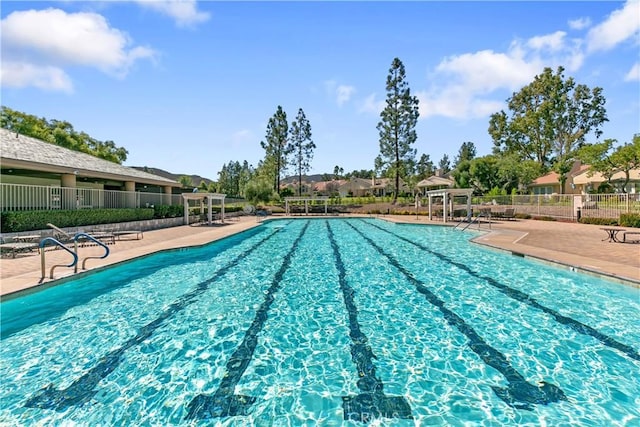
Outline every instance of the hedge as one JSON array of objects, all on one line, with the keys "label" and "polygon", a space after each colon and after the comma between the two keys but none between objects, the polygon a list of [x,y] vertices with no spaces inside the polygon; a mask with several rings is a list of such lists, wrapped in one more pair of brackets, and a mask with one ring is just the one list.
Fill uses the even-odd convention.
[{"label": "hedge", "polygon": [[630,213],[628,214],[621,214],[620,217],[620,225],[624,227],[627,227],[640,228],[640,214]]},{"label": "hedge", "polygon": [[26,211],[6,211],[0,212],[0,231],[4,233],[39,230],[48,228],[46,223],[51,223],[59,227],[74,227],[90,225],[113,223],[152,219],[154,215],[154,210],[150,208],[138,208],[134,209],[92,209],[70,210]]}]

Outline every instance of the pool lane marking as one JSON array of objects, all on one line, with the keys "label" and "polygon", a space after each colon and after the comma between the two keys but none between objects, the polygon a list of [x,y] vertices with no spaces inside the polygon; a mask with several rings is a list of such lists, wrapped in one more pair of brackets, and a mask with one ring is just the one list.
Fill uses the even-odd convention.
[{"label": "pool lane marking", "polygon": [[66,388],[59,390],[55,388],[53,384],[49,384],[27,400],[24,405],[26,407],[46,409],[61,411],[71,406],[82,404],[89,402],[97,392],[96,387],[99,382],[117,368],[122,361],[123,354],[132,347],[140,344],[149,337],[172,316],[194,302],[195,298],[207,290],[209,286],[232,268],[237,266],[236,262],[240,261],[274,236],[278,230],[276,229],[249,249],[244,251],[219,270],[210,278],[197,284],[196,288],[183,295],[174,302],[154,320],[142,327],[136,335],[128,340],[121,346],[103,356],[97,364]]},{"label": "pool lane marking", "polygon": [[459,316],[445,306],[445,302],[427,288],[423,282],[415,278],[413,274],[400,264],[398,260],[387,253],[371,239],[354,226],[350,222],[346,223],[352,228],[404,275],[429,302],[441,311],[447,323],[454,326],[469,339],[468,344],[469,348],[481,358],[484,363],[492,367],[502,374],[508,382],[507,388],[491,386],[496,395],[511,407],[518,409],[532,410],[534,404],[547,404],[568,399],[559,387],[543,381],[536,385],[530,384],[509,362],[505,355],[485,342],[477,332]]},{"label": "pool lane marking", "polygon": [[376,357],[368,343],[368,338],[361,330],[358,320],[358,311],[353,297],[354,291],[346,279],[346,270],[332,230],[328,222],[326,222],[329,238],[336,262],[338,273],[339,284],[343,294],[344,303],[347,308],[351,342],[351,355],[357,369],[359,378],[357,384],[361,393],[354,397],[348,396],[343,397],[343,409],[344,419],[365,422],[369,422],[376,418],[393,418],[412,419],[411,409],[409,404],[403,396],[385,396],[383,383],[376,375],[376,368],[373,361]]},{"label": "pool lane marking", "polygon": [[226,370],[215,394],[200,394],[194,397],[187,406],[188,412],[186,416],[186,420],[248,415],[251,407],[256,400],[254,396],[235,395],[235,389],[252,359],[258,342],[258,335],[262,330],[268,318],[268,312],[275,299],[275,295],[282,286],[284,273],[289,269],[293,255],[297,249],[299,243],[309,226],[309,221],[307,221],[289,251],[285,256],[281,266],[275,275],[262,303],[256,313],[253,322],[245,334],[243,341],[238,345],[226,364]]},{"label": "pool lane marking", "polygon": [[567,326],[579,333],[595,338],[608,347],[613,348],[625,354],[630,358],[640,361],[640,353],[630,346],[620,342],[609,336],[600,332],[594,328],[562,314],[550,308],[543,305],[529,295],[512,287],[503,284],[491,277],[480,275],[465,264],[458,262],[443,254],[432,250],[421,244],[413,241],[376,225],[365,221],[365,223],[388,233],[400,239],[434,255],[442,260],[454,265],[473,276],[486,281],[492,286],[496,288],[502,293],[518,301],[551,315],[557,322]]}]

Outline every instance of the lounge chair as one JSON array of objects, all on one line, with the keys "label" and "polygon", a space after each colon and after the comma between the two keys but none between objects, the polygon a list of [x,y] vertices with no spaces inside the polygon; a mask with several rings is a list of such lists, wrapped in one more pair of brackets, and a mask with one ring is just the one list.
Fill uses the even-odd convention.
[{"label": "lounge chair", "polygon": [[4,252],[7,251],[11,253],[14,259],[18,253],[23,252],[30,252],[39,247],[39,243],[35,242],[19,242],[15,241],[11,238],[0,238],[0,252]]},{"label": "lounge chair", "polygon": [[501,216],[502,219],[513,220],[515,220],[515,208],[505,208],[505,209]]}]

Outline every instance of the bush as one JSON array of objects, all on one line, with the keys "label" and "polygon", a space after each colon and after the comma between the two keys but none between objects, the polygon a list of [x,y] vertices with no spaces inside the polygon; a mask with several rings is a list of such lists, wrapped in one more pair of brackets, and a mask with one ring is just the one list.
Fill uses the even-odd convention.
[{"label": "bush", "polygon": [[154,207],[154,213],[153,218],[171,218],[180,217],[184,215],[184,207],[181,205],[159,205]]},{"label": "bush", "polygon": [[611,218],[586,217],[582,217],[579,222],[583,224],[590,224],[608,226],[613,226],[618,225],[618,220]]},{"label": "bush", "polygon": [[632,214],[621,214],[620,217],[620,225],[626,227],[640,228],[640,214],[630,213]]},{"label": "bush", "polygon": [[0,213],[0,231],[4,233],[39,230],[48,228],[46,223],[51,223],[59,227],[74,227],[90,225],[113,223],[153,219],[154,210],[150,208],[139,208],[137,209],[98,209],[64,210],[32,211],[5,211]]}]

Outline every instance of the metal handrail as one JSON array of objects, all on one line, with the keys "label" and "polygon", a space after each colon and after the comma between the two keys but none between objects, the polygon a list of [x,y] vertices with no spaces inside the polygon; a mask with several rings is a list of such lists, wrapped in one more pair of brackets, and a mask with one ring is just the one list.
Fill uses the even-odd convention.
[{"label": "metal handrail", "polygon": [[[78,232],[73,238],[74,246],[76,254],[78,251],[78,239],[82,237],[92,241],[96,243],[97,245],[102,246],[105,250],[105,254],[101,256],[89,256],[83,259],[82,264],[82,269],[85,270],[86,262],[89,259],[103,259],[107,257],[110,253],[109,248],[102,242],[95,238],[89,234],[82,232]],[[77,272],[77,262],[75,266],[74,272]]]},{"label": "metal handrail", "polygon": [[[41,255],[41,276],[40,283],[44,280],[46,275],[45,272],[46,271],[45,264],[45,252],[44,248],[46,242],[52,242],[56,245],[59,246],[68,252],[73,256],[73,262],[65,267],[73,267],[77,265],[78,259],[77,253],[71,250],[66,246],[62,243],[56,239],[52,237],[46,237],[40,241],[39,246],[40,251]],[[56,267],[65,266],[64,264],[61,264],[52,266],[50,273],[50,279],[53,279],[53,272]]]},{"label": "metal handrail", "polygon": [[485,214],[485,213],[481,211],[478,215],[471,220],[470,219],[473,217],[468,217],[460,221],[453,229],[457,229],[459,225],[468,220],[470,221],[469,222],[465,227],[460,230],[464,231],[465,230],[475,223],[478,222],[478,226],[480,226],[479,218],[484,217],[488,218],[489,222],[489,228],[491,228],[491,213]]}]

